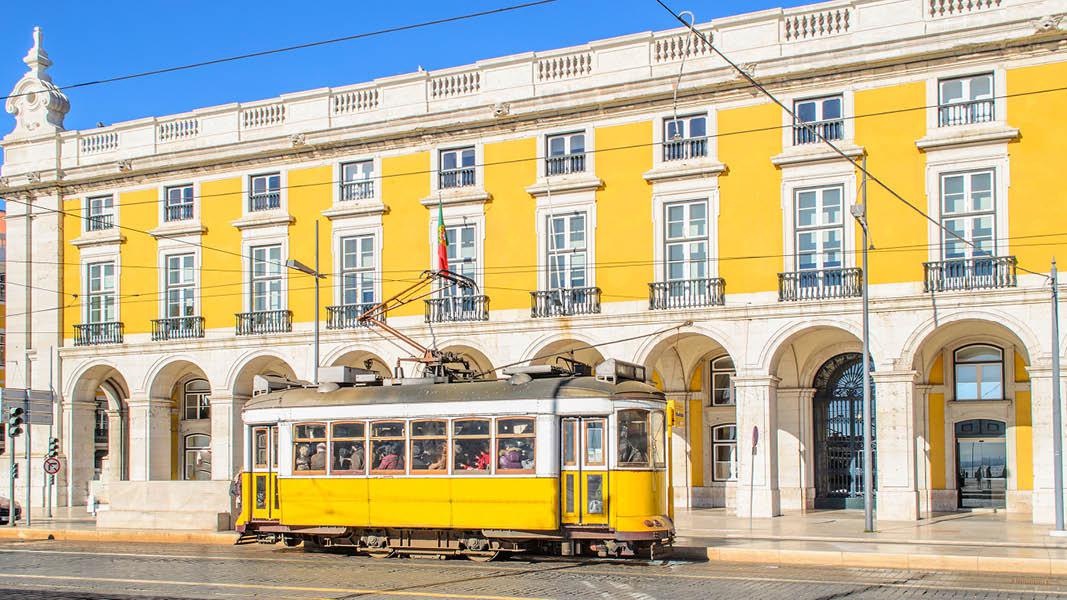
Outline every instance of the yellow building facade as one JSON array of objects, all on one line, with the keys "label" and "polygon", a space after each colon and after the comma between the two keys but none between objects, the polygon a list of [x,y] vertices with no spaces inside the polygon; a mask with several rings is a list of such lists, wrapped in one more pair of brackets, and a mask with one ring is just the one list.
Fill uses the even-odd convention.
[{"label": "yellow building facade", "polygon": [[[19,105],[16,129],[5,138],[4,197],[9,199],[12,258],[34,266],[7,270],[12,285],[35,284],[8,295],[9,349],[31,352],[30,385],[47,376],[45,347],[58,347],[65,480],[56,492],[59,503],[93,499],[113,505],[101,518],[115,524],[225,526],[226,485],[241,466],[240,409],[258,373],[314,380],[313,323],[321,322],[320,366],[349,365],[395,375],[404,351],[356,321],[363,310],[404,290],[436,264],[438,214],[444,214],[450,267],[478,283],[476,292],[445,288],[389,313],[388,323],[423,344],[458,353],[491,378],[505,365],[618,358],[647,365],[674,405],[672,480],[678,506],[727,508],[743,516],[862,505],[864,467],[859,449],[860,281],[868,275],[877,448],[875,472],[880,519],[917,519],[945,511],[1000,508],[1052,521],[1050,303],[1046,272],[1063,239],[1053,161],[1067,138],[1061,82],[1067,77],[1066,31],[1041,2],[1010,1],[962,12],[953,3],[862,0],[743,15],[697,27],[776,96],[786,109],[762,95],[685,30],[637,34],[554,51],[126,123],[85,131],[62,131],[67,102],[33,67],[50,61],[38,42],[27,58],[32,70],[16,87],[52,93],[44,107]],[[862,230],[851,212],[865,196],[870,235],[869,272],[861,272]],[[314,278],[285,263],[316,264],[324,276],[316,307]],[[156,490],[185,501],[143,507]]]}]

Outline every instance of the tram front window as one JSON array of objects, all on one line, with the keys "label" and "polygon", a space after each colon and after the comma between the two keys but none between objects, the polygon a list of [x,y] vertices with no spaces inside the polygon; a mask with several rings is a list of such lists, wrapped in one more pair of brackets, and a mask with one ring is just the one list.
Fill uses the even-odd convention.
[{"label": "tram front window", "polygon": [[527,418],[497,419],[497,449],[498,471],[503,472],[514,472],[533,471],[535,464],[535,453],[534,420]]},{"label": "tram front window", "polygon": [[491,469],[492,459],[490,448],[490,422],[486,419],[462,419],[453,422],[454,460],[454,472],[487,472]]},{"label": "tram front window", "polygon": [[627,466],[648,466],[649,462],[649,431],[648,426],[649,412],[645,410],[633,409],[619,411],[618,416],[618,456],[620,465]]},{"label": "tram front window", "polygon": [[304,473],[325,472],[327,451],[326,442],[326,425],[319,423],[308,423],[294,425],[294,471]]}]

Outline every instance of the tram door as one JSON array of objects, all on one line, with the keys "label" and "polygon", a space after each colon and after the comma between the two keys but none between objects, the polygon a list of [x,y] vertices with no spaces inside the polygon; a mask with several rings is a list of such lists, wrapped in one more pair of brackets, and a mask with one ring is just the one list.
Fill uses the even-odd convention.
[{"label": "tram door", "polygon": [[608,520],[607,419],[603,417],[569,417],[561,420],[561,481],[562,523],[578,525],[606,524]]},{"label": "tram door", "polygon": [[254,427],[252,432],[253,460],[251,481],[252,493],[252,519],[278,519],[277,511],[279,507],[277,485],[277,426],[267,427]]}]

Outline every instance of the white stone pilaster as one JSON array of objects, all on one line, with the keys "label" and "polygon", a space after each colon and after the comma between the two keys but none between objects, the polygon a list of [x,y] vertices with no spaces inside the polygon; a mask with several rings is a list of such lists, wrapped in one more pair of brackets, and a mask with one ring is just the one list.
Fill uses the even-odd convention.
[{"label": "white stone pilaster", "polygon": [[688,392],[665,392],[667,400],[674,403],[677,424],[671,428],[671,454],[670,458],[671,480],[674,505],[680,508],[692,508],[692,478],[691,471],[692,465],[691,454],[694,450],[690,446],[689,433],[690,429],[688,401],[692,394]]},{"label": "white stone pilaster", "polygon": [[[67,459],[65,483],[67,488],[64,500],[69,498],[69,504],[64,501],[63,505],[75,506],[85,502],[94,474],[94,421],[96,406],[95,401],[73,401],[68,399],[63,406],[63,419],[65,434],[61,443]],[[61,491],[60,496],[64,496]]]},{"label": "white stone pilaster", "polygon": [[[1054,471],[1052,413],[1053,407],[1052,400],[1053,386],[1051,366],[1047,360],[1043,366],[1030,368],[1033,459],[1033,491],[1032,500],[1033,508],[1032,521],[1037,524],[1051,524],[1055,522],[1054,505]],[[1061,375],[1061,413],[1067,421],[1067,390]],[[1067,449],[1067,434],[1062,441]]]},{"label": "white stone pilaster", "polygon": [[893,521],[914,520],[919,518],[916,467],[916,431],[914,394],[916,375],[914,371],[873,372],[872,378],[876,394],[875,404],[877,487],[877,516],[879,520]]},{"label": "white stone pilaster", "polygon": [[[778,474],[777,392],[778,378],[771,376],[740,376],[733,379],[736,392],[738,451],[737,516],[771,517],[781,515],[781,507]],[[753,450],[753,430],[758,430],[758,442]]]},{"label": "white stone pilaster", "polygon": [[243,466],[243,425],[241,417],[241,410],[248,398],[214,394],[210,398],[211,422],[212,480],[230,480]]},{"label": "white stone pilaster", "polygon": [[171,422],[172,400],[166,399],[137,398],[129,401],[130,445],[129,464],[130,480],[136,481],[159,480],[171,480]]},{"label": "white stone pilaster", "polygon": [[781,504],[782,510],[806,510],[814,508],[813,448],[811,442],[813,434],[812,413],[812,403],[815,392],[814,388],[781,388],[777,390],[778,446],[778,470]]}]

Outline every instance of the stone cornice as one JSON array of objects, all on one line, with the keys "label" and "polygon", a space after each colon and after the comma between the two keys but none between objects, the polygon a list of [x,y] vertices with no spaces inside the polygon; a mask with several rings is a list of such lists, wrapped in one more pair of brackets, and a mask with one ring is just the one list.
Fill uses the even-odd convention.
[{"label": "stone cornice", "polygon": [[546,196],[549,192],[556,193],[587,192],[596,191],[603,188],[603,182],[600,178],[587,173],[579,175],[557,176],[542,178],[532,185],[525,188],[526,192],[532,196],[537,197]]},{"label": "stone cornice", "polygon": [[[769,160],[777,167],[785,167],[819,163],[829,161],[845,161],[842,156],[824,144],[820,143],[795,146],[791,146]],[[834,141],[835,145],[850,159],[857,159],[865,154],[865,149],[848,142],[840,141]]]},{"label": "stone cornice", "polygon": [[125,243],[126,238],[117,227],[100,231],[85,232],[79,237],[70,241],[71,245],[80,248],[100,245],[117,244]]},{"label": "stone cornice", "polygon": [[321,212],[323,216],[331,220],[354,217],[381,215],[387,213],[389,209],[385,204],[377,202],[343,202],[334,205],[334,206]]},{"label": "stone cornice", "polygon": [[191,235],[201,235],[207,232],[206,228],[198,221],[193,221],[180,221],[165,223],[156,228],[149,231],[149,234],[156,238],[163,238],[184,236]]},{"label": "stone cornice", "polygon": [[483,204],[491,201],[492,196],[480,186],[472,186],[451,190],[447,190],[431,196],[426,197],[420,200],[420,204],[425,207],[430,208],[437,206],[439,203],[444,206],[455,206],[473,204]]},{"label": "stone cornice", "polygon": [[916,145],[920,150],[927,151],[938,149],[1010,142],[1017,140],[1020,136],[1020,130],[1003,124],[963,126],[939,128],[932,131],[927,135],[916,141]]},{"label": "stone cornice", "polygon": [[726,171],[726,167],[723,163],[708,159],[704,160],[682,161],[663,163],[644,173],[643,178],[649,182],[656,182],[668,180],[677,180],[715,177]]},{"label": "stone cornice", "polygon": [[295,222],[295,218],[286,212],[281,210],[266,211],[249,213],[240,219],[234,221],[230,224],[239,229],[248,229],[260,227],[266,227],[278,225],[288,225]]}]

